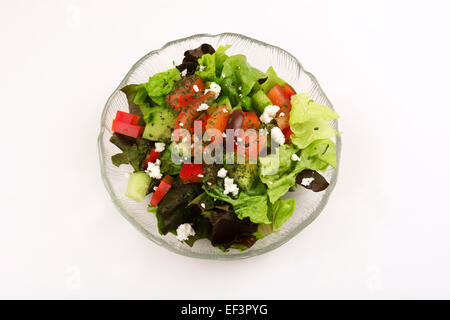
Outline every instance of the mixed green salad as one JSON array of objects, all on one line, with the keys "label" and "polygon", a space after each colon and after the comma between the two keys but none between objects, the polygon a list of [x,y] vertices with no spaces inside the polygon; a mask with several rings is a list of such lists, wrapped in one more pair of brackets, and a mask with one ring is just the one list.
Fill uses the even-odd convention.
[{"label": "mixed green salad", "polygon": [[122,151],[111,157],[115,166],[130,165],[134,171],[129,178],[126,196],[136,201],[149,201],[148,208],[149,214],[156,214],[160,235],[172,234],[191,247],[197,239],[209,239],[214,246],[224,251],[231,249],[246,250],[258,240],[279,229],[291,217],[297,201],[287,195],[299,186],[318,193],[328,187],[328,182],[320,173],[330,167],[336,168],[336,151],[334,142],[330,139],[338,133],[329,122],[339,115],[331,109],[315,102],[305,93],[297,93],[293,87],[280,78],[272,67],[263,72],[251,66],[243,54],[230,55],[226,53],[230,46],[221,46],[216,49],[205,43],[199,47],[186,51],[181,64],[166,71],[155,74],[145,83],[128,85],[120,90],[126,94],[129,106],[128,112],[118,111],[112,125],[113,134],[110,141]]}]

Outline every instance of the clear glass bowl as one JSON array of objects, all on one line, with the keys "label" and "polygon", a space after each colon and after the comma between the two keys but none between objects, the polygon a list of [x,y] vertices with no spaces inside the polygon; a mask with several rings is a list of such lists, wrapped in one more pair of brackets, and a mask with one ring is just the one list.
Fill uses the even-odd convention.
[{"label": "clear glass bowl", "polygon": [[[191,247],[177,240],[173,234],[162,236],[158,233],[156,216],[152,213],[146,211],[149,201],[139,203],[127,198],[125,194],[129,174],[132,170],[130,166],[123,165],[118,168],[111,163],[111,156],[119,152],[118,148],[109,142],[111,135],[111,125],[117,111],[121,110],[128,111],[128,106],[125,94],[119,90],[126,85],[147,82],[149,77],[155,73],[167,70],[173,63],[180,64],[186,50],[197,47],[203,43],[207,43],[216,48],[220,45],[232,44],[227,54],[242,54],[246,55],[250,64],[264,71],[272,65],[278,74],[295,88],[296,92],[306,92],[316,101],[332,108],[331,104],[315,78],[312,74],[304,70],[302,66],[294,56],[282,49],[242,35],[229,33],[214,35],[200,34],[169,42],[160,49],[148,53],[133,66],[107,101],[102,114],[100,133],[98,139],[101,173],[105,185],[114,203],[121,214],[150,240],[176,253],[195,258],[226,260],[247,258],[265,253],[280,246],[297,234],[314,220],[320,213],[327,202],[336,183],[337,171],[329,168],[323,176],[331,183],[326,190],[318,193],[299,187],[296,192],[286,194],[286,198],[297,198],[295,212],[279,231],[257,241],[255,245],[246,251],[241,252],[233,249],[225,253],[212,246],[207,239],[199,240]],[[335,137],[338,164],[341,146],[340,136]],[[338,122],[333,120],[332,124],[337,130]]]}]

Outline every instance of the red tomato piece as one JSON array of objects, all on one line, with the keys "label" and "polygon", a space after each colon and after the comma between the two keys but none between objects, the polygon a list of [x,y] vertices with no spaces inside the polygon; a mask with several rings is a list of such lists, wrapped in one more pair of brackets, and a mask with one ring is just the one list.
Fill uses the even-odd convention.
[{"label": "red tomato piece", "polygon": [[[177,113],[182,111],[186,109],[189,105],[197,96],[202,95],[205,88],[203,81],[198,76],[194,75],[194,76],[186,78],[177,83],[177,88],[171,93],[166,97],[166,101]],[[193,90],[196,85],[198,90]]]},{"label": "red tomato piece", "polygon": [[114,119],[112,126],[112,131],[125,135],[135,138],[139,137],[141,136],[144,129],[144,127],[133,124],[126,123],[115,120]]},{"label": "red tomato piece", "polygon": [[189,164],[186,163],[182,165],[180,172],[180,178],[184,184],[191,183],[195,183],[202,182],[203,177],[202,172],[203,172],[202,165],[203,164],[197,164],[193,163]]},{"label": "red tomato piece", "polygon": [[210,92],[206,94],[192,100],[184,111],[181,111],[177,117],[174,127],[174,130],[179,129],[185,129],[192,133],[193,129],[194,120],[198,118],[202,111],[197,111],[198,107],[203,103],[211,104],[215,98],[215,92]]},{"label": "red tomato piece", "polygon": [[216,129],[223,133],[227,127],[228,121],[230,114],[227,109],[225,105],[219,107],[211,114],[209,119],[208,120],[206,125],[205,130],[206,131],[210,129]]},{"label": "red tomato piece", "polygon": [[292,142],[291,140],[291,136],[293,133],[290,128],[291,127],[288,127],[284,129],[283,132],[284,135],[287,143],[291,143]]},{"label": "red tomato piece", "polygon": [[294,89],[292,87],[286,83],[282,85],[282,87],[284,91],[284,92],[288,99],[290,99],[292,95],[295,95],[296,93]]},{"label": "red tomato piece", "polygon": [[166,175],[161,182],[154,193],[151,199],[150,204],[152,206],[157,206],[159,203],[168,192],[171,188],[173,183],[173,179],[170,175]]},{"label": "red tomato piece", "polygon": [[254,112],[244,112],[245,117],[242,125],[242,129],[246,130],[247,129],[259,129],[259,128],[261,124],[259,119],[256,113]]},{"label": "red tomato piece", "polygon": [[161,155],[161,153],[156,151],[153,147],[146,157],[144,161],[144,168],[147,168],[149,162],[150,162],[154,163]]}]

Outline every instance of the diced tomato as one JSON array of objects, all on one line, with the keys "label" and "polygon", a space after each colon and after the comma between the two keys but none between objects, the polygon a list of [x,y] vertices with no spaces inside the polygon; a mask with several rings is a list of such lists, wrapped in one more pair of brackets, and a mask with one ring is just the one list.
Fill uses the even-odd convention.
[{"label": "diced tomato", "polygon": [[115,120],[113,120],[112,127],[112,131],[125,135],[135,138],[141,136],[144,129],[144,127],[138,125],[126,123]]},{"label": "diced tomato", "polygon": [[291,136],[293,133],[290,128],[291,127],[288,127],[284,129],[283,132],[284,135],[287,143],[291,143],[292,142],[291,140]]},{"label": "diced tomato", "polygon": [[284,92],[288,99],[290,99],[292,95],[295,95],[296,93],[294,89],[292,87],[286,83],[282,85],[282,87],[284,91]]},{"label": "diced tomato", "polygon": [[[203,81],[198,76],[194,75],[194,76],[186,78],[177,83],[176,88],[173,92],[166,96],[166,101],[177,113],[182,111],[186,109],[189,105],[197,96],[202,95],[205,88]],[[194,90],[194,86],[197,86],[198,91]]]},{"label": "diced tomato", "polygon": [[207,121],[208,121],[211,116],[212,115],[206,114],[200,118],[200,121],[202,121],[202,131],[205,132],[206,128]]},{"label": "diced tomato", "polygon": [[137,125],[140,118],[138,115],[136,115],[129,113],[121,111],[117,111],[116,115],[115,120],[119,122],[126,123],[130,124]]},{"label": "diced tomato", "polygon": [[[197,76],[191,89],[194,95],[197,95],[202,94],[205,89],[205,86],[201,78]],[[197,86],[198,90],[197,92],[194,87],[195,86]]]},{"label": "diced tomato", "polygon": [[279,116],[275,118],[276,121],[278,126],[282,131],[287,128],[289,127],[289,118],[286,114],[282,116],[278,115]]},{"label": "diced tomato", "polygon": [[144,168],[147,168],[149,162],[150,162],[154,163],[161,155],[161,153],[156,151],[153,147],[146,157],[144,161]]},{"label": "diced tomato", "polygon": [[179,129],[185,129],[192,133],[193,129],[194,120],[203,112],[201,111],[197,111],[198,107],[203,103],[211,104],[215,98],[215,92],[210,92],[206,94],[192,100],[189,104],[186,110],[180,112],[177,118],[175,123],[174,130]]},{"label": "diced tomato", "polygon": [[173,179],[170,175],[166,175],[161,182],[154,193],[151,199],[150,204],[152,206],[157,206],[163,198],[168,192],[171,188],[173,183]]},{"label": "diced tomato", "polygon": [[225,105],[219,107],[213,112],[208,120],[206,125],[205,130],[206,131],[210,129],[216,129],[223,133],[227,127],[228,121],[230,114],[227,109]]},{"label": "diced tomato", "polygon": [[242,129],[246,130],[247,129],[259,129],[259,128],[261,124],[259,119],[255,112],[244,112],[245,117],[242,125]]},{"label": "diced tomato", "polygon": [[182,165],[180,172],[180,178],[184,184],[201,182],[203,178],[202,172],[202,164],[197,164],[193,163],[189,164],[186,163]]}]

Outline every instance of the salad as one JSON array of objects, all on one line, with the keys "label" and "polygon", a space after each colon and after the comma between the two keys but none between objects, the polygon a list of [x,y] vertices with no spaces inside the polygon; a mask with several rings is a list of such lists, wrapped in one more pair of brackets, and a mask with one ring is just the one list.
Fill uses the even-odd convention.
[{"label": "salad", "polygon": [[307,93],[299,93],[270,67],[264,72],[252,67],[243,54],[227,55],[229,45],[216,48],[203,43],[200,47],[186,51],[181,64],[151,76],[146,83],[128,85],[120,90],[127,96],[129,111],[118,111],[111,127],[113,132],[110,141],[121,150],[110,159],[115,166],[130,165],[134,171],[129,178],[126,196],[136,201],[148,203],[148,213],[156,216],[159,234],[173,236],[190,246],[200,239],[209,239],[212,245],[223,251],[231,249],[245,250],[267,235],[278,231],[294,212],[297,201],[288,194],[300,187],[317,193],[328,188],[328,182],[320,173],[331,167],[336,168],[336,151],[334,142],[330,139],[338,133],[329,122],[339,117],[335,111],[312,100]]}]

